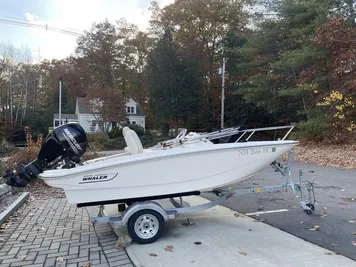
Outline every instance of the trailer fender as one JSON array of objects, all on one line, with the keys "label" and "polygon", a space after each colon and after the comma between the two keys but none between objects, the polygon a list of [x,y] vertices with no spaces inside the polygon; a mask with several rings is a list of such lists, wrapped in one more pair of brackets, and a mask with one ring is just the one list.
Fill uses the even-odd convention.
[{"label": "trailer fender", "polygon": [[137,202],[129,206],[123,214],[122,216],[122,220],[121,224],[124,225],[126,225],[131,216],[137,212],[141,210],[146,210],[144,209],[153,210],[161,214],[165,221],[168,220],[168,216],[166,212],[161,205],[153,201],[145,201],[143,202]]}]

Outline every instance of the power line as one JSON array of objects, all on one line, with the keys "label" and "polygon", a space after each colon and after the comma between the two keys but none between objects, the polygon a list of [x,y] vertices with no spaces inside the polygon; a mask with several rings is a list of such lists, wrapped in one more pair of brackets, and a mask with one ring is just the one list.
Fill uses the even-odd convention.
[{"label": "power line", "polygon": [[78,37],[82,36],[83,34],[77,31],[75,31],[67,29],[62,29],[51,26],[50,26],[47,24],[44,25],[40,24],[32,23],[21,21],[12,20],[8,19],[1,19],[0,17],[0,23],[12,25],[27,27],[41,29],[57,32],[61,33]]},{"label": "power line", "polygon": [[[29,23],[29,21],[22,18],[12,16],[4,15],[0,14],[0,17],[3,17],[8,19],[10,19],[8,18],[13,19],[17,21],[21,21],[24,22]],[[63,28],[63,30],[67,30],[75,32],[79,34],[82,34],[80,30],[75,29],[71,28]]]}]

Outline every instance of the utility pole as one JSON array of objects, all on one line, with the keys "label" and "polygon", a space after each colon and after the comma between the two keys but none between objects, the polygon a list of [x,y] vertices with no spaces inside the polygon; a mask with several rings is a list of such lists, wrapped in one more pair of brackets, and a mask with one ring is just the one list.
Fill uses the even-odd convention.
[{"label": "utility pole", "polygon": [[220,68],[221,73],[220,73],[222,76],[222,83],[221,100],[221,129],[225,128],[224,127],[224,110],[225,92],[225,64],[227,59],[225,58],[223,58],[223,64],[222,69]]},{"label": "utility pole", "polygon": [[61,122],[61,105],[62,89],[62,77],[60,77],[59,84],[59,127],[62,123]]}]

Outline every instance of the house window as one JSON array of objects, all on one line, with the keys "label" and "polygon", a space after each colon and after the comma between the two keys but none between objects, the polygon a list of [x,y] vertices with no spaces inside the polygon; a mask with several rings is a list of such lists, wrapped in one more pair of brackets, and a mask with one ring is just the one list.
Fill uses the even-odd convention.
[{"label": "house window", "polygon": [[113,128],[117,127],[117,122],[112,122],[112,128]]},{"label": "house window", "polygon": [[130,123],[135,124],[136,124],[136,121],[133,121]]},{"label": "house window", "polygon": [[127,109],[127,113],[134,113],[134,107],[130,106],[128,106]]},{"label": "house window", "polygon": [[91,122],[91,126],[96,126],[97,123],[96,120],[92,120]]}]

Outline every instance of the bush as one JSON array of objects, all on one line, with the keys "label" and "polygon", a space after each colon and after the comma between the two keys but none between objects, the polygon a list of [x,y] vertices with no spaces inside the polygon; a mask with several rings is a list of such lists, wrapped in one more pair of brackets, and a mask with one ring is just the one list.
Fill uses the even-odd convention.
[{"label": "bush", "polygon": [[14,146],[8,145],[0,145],[0,157],[4,157],[8,156],[13,153],[19,150],[20,149]]},{"label": "bush", "polygon": [[143,147],[146,148],[150,147],[154,145],[153,142],[154,138],[152,136],[148,135],[142,135],[140,139]]},{"label": "bush", "polygon": [[167,123],[165,123],[161,125],[161,129],[162,135],[167,136],[168,136],[170,128],[170,125]]},{"label": "bush", "polygon": [[128,125],[124,125],[121,127],[117,127],[113,128],[109,133],[108,132],[109,138],[114,139],[119,137],[123,137],[122,131],[123,127],[127,126],[132,130],[136,132],[136,133],[139,137],[145,134],[145,132],[144,128],[139,125],[134,124],[130,124]]},{"label": "bush", "polygon": [[331,128],[331,126],[330,122],[326,119],[320,118],[321,117],[317,118],[311,118],[306,121],[299,123],[297,129],[298,135],[301,139],[306,140],[320,142],[324,140],[327,136],[327,135]]},{"label": "bush", "polygon": [[4,165],[5,169],[14,169],[18,163],[20,163],[26,165],[35,159],[36,159],[40,150],[40,148],[38,147],[32,146],[34,147],[27,147],[19,150],[11,156],[9,158],[5,163]]},{"label": "bush", "polygon": [[107,140],[107,142],[103,144],[104,148],[104,150],[121,150],[125,148],[126,147],[126,143],[123,137],[117,137],[119,138],[111,139]]},{"label": "bush", "polygon": [[159,136],[161,137],[156,137],[149,135],[142,135],[140,139],[143,147],[146,148],[154,146],[158,143],[167,140],[167,137]]},{"label": "bush", "polygon": [[89,149],[94,151],[103,150],[104,148],[104,144],[108,142],[109,138],[108,136],[103,133],[89,133],[87,134],[88,140],[88,147]]},{"label": "bush", "polygon": [[102,157],[102,155],[96,152],[88,152],[84,154],[81,158],[84,162],[85,161],[97,158]]}]

